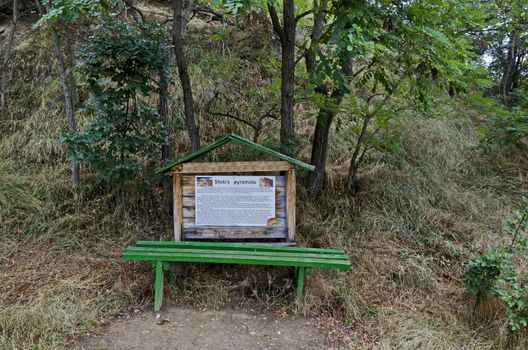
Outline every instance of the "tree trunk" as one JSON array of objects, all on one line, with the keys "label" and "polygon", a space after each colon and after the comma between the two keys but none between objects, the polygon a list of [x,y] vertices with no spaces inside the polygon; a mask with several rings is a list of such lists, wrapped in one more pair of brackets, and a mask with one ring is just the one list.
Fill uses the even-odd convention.
[{"label": "tree trunk", "polygon": [[187,5],[182,11],[182,16],[183,20],[181,28],[181,35],[183,36],[186,30],[187,25],[191,18],[193,13],[193,11],[196,5],[196,0],[188,0]]},{"label": "tree trunk", "polygon": [[522,67],[525,55],[528,51],[527,52],[523,52],[517,55],[515,66],[516,67],[514,72],[512,75],[512,91],[514,91],[519,87],[521,78],[522,76],[522,69],[519,67]]},{"label": "tree trunk", "polygon": [[159,97],[158,106],[158,112],[161,117],[163,126],[167,139],[167,143],[162,145],[162,161],[168,161],[171,157],[169,137],[170,133],[169,127],[168,104],[168,78],[166,72],[161,72],[160,75]]},{"label": "tree trunk", "polygon": [[[76,131],[76,125],[74,112],[73,93],[73,88],[71,85],[72,80],[71,71],[67,69],[60,45],[60,40],[57,31],[51,31],[51,36],[52,44],[57,64],[59,75],[63,89],[63,93],[65,105],[65,109],[68,129],[71,133]],[[79,175],[79,164],[73,160],[71,163],[72,176],[71,174],[72,187],[75,188],[79,187],[80,182]],[[39,0],[36,0],[36,4],[41,14],[45,14],[47,9],[45,9]]]},{"label": "tree trunk", "polygon": [[315,166],[315,170],[310,174],[309,183],[309,189],[312,195],[316,196],[319,195],[326,181],[326,165],[329,135],[330,129],[335,113],[334,111],[326,110],[321,108],[318,113],[317,120],[312,143],[311,164]]},{"label": "tree trunk", "polygon": [[[326,181],[326,165],[329,135],[330,130],[336,111],[326,108],[321,107],[317,116],[317,120],[312,143],[311,164],[315,165],[315,170],[310,174],[309,183],[309,189],[312,195],[316,196],[320,194]],[[319,42],[323,34],[324,20],[326,16],[327,2],[328,1],[324,0],[319,3],[314,1],[314,21],[310,37],[311,41],[310,46],[304,54],[306,69],[309,75],[315,75],[317,49],[320,43]],[[335,104],[339,105],[343,96],[343,90],[338,89],[333,92],[331,98],[335,99]],[[321,84],[315,88],[316,93],[326,96],[328,95],[327,85]]]},{"label": "tree trunk", "polygon": [[[321,107],[318,114],[312,144],[311,164],[315,165],[315,169],[310,175],[309,184],[309,188],[312,195],[316,196],[320,194],[326,182],[326,165],[328,146],[329,133],[337,110],[328,108]],[[317,48],[323,33],[324,20],[326,15],[327,1],[322,1],[320,7],[316,2],[313,7],[319,7],[314,18],[314,23],[311,35],[311,44],[304,54],[307,72],[311,75],[315,74]],[[339,106],[345,94],[345,87],[336,85],[330,96],[336,106]],[[342,70],[348,76],[352,75],[352,64],[345,58],[342,62]],[[320,84],[315,88],[315,92],[328,97],[328,90],[326,84]]]},{"label": "tree trunk", "polygon": [[[76,131],[76,125],[74,113],[73,94],[73,90],[70,83],[72,79],[69,78],[69,74],[67,71],[60,47],[60,43],[58,35],[54,32],[52,34],[52,42],[59,72],[60,79],[62,84],[65,106],[68,129],[71,133]],[[73,160],[71,163],[72,176],[71,174],[72,187],[75,188],[79,187],[80,182],[79,175],[79,164]]]},{"label": "tree trunk", "polygon": [[184,51],[183,30],[185,27],[183,8],[183,0],[172,0],[173,10],[173,41],[174,49],[178,71],[183,93],[185,119],[191,144],[192,151],[197,151],[200,147],[200,141],[199,130],[196,124],[194,113],[193,99],[191,83]]},{"label": "tree trunk", "polygon": [[281,118],[280,139],[282,151],[291,155],[293,150],[294,142],[294,121],[293,117],[294,97],[295,52],[295,37],[296,25],[294,0],[283,0],[283,25],[281,25],[276,9],[272,3],[268,2],[267,4],[274,31],[280,39],[281,47]]},{"label": "tree trunk", "polygon": [[517,64],[518,46],[518,34],[514,31],[510,33],[508,46],[509,45],[502,78],[501,80],[500,87],[501,98],[504,103],[508,103],[508,99],[513,90],[513,78],[516,74],[517,69],[516,62]]},{"label": "tree trunk", "polygon": [[312,29],[312,33],[310,35],[310,47],[306,49],[304,53],[304,57],[305,61],[306,69],[309,74],[313,74],[315,72],[316,64],[316,57],[317,49],[320,43],[323,34],[324,22],[327,12],[327,0],[322,0],[320,4],[316,1],[314,1],[314,6],[313,10],[315,14],[314,21]]},{"label": "tree trunk", "polygon": [[363,152],[361,152],[362,147],[364,147],[364,143],[367,132],[368,126],[371,119],[371,115],[366,115],[363,121],[363,123],[351,160],[347,180],[347,187],[350,191],[357,188],[357,173],[361,162],[366,150],[366,146]]},{"label": "tree trunk", "polygon": [[18,19],[17,0],[13,0],[12,9],[12,23],[11,30],[8,37],[2,61],[2,74],[0,86],[0,119],[3,118],[6,110],[6,98],[5,96],[7,88],[8,74],[8,67],[11,56],[11,53],[14,41],[14,36],[16,31],[17,23]]},{"label": "tree trunk", "polygon": [[281,118],[280,141],[283,149],[287,154],[292,154],[294,144],[295,140],[293,111],[294,105],[294,85],[295,63],[295,35],[296,29],[294,0],[283,0],[283,22],[284,20],[283,39],[281,42],[282,61],[281,68]]}]

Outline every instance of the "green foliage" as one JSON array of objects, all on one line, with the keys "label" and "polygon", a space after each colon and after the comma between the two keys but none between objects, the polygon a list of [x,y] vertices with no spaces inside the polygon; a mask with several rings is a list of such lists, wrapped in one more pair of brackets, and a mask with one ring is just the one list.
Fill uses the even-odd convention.
[{"label": "green foliage", "polygon": [[[347,34],[347,55],[354,59],[367,60],[368,67],[360,77],[358,85],[364,86],[371,82],[373,92],[383,92],[389,95],[398,92],[397,87],[405,81],[409,81],[408,90],[404,92],[408,97],[414,96],[422,103],[427,103],[432,87],[441,86],[451,93],[462,91],[467,87],[463,79],[464,75],[475,69],[472,60],[469,41],[458,32],[466,25],[456,25],[458,16],[465,15],[470,5],[458,4],[457,8],[458,14],[453,13],[453,3],[441,1],[415,1],[403,6],[385,3],[378,6],[366,6],[362,12],[358,13],[351,12],[341,25],[344,29],[349,28],[355,29]],[[468,16],[465,20],[471,22],[477,20]],[[342,40],[342,34],[335,39]]]},{"label": "green foliage", "polygon": [[528,49],[528,25],[528,2],[520,0],[503,1],[499,0],[481,2],[487,13],[494,13],[488,20],[487,24],[473,34],[481,52],[486,54],[489,61],[488,69],[495,82],[495,89],[490,91],[496,95],[500,95],[501,101],[510,107],[523,106],[523,100],[521,91],[526,88],[528,73],[528,63],[527,59]]},{"label": "green foliage", "polygon": [[250,2],[249,1],[239,0],[226,0],[225,3],[226,6],[228,11],[236,15],[248,9],[250,5],[249,6]]},{"label": "green foliage", "polygon": [[[351,104],[342,115],[349,117],[344,121],[336,120],[345,137],[355,136],[353,140],[349,140],[353,150],[348,186],[352,187],[355,175],[369,149],[376,149],[383,152],[394,152],[399,150],[399,129],[404,122],[405,110],[426,109],[441,92],[453,96],[474,86],[485,84],[482,67],[477,66],[475,56],[471,50],[471,43],[463,33],[468,23],[475,24],[481,19],[482,12],[472,10],[472,5],[462,1],[447,2],[443,1],[417,1],[398,3],[394,2],[353,0],[344,2],[332,2],[328,10],[331,14],[327,42],[322,42],[324,54],[318,54],[316,73],[312,77],[312,85],[333,87],[327,91],[342,91],[350,95]],[[328,93],[315,99],[319,106],[328,106],[328,102],[320,101],[333,98],[333,94]],[[352,62],[352,75],[345,73],[344,64]],[[308,87],[308,91],[317,91],[313,87]]]},{"label": "green foliage", "polygon": [[77,22],[83,15],[88,14],[93,16],[99,14],[103,9],[107,9],[110,3],[118,1],[94,0],[43,0],[42,4],[47,7],[47,11],[39,20],[35,25],[37,27],[43,26],[47,23],[51,24],[52,27],[59,23],[63,23],[67,25]]},{"label": "green foliage", "polygon": [[514,331],[528,328],[528,284],[526,284],[526,272],[523,268],[523,263],[517,263],[524,260],[528,257],[528,199],[524,198],[523,208],[515,211],[513,220],[507,222],[505,230],[512,238],[511,243],[508,247],[489,247],[485,253],[473,255],[468,262],[464,270],[463,277],[465,288],[474,295],[494,295],[504,302],[510,327]]},{"label": "green foliage", "polygon": [[513,146],[522,146],[523,142],[528,139],[528,114],[521,110],[515,109],[512,111],[503,110],[498,113],[493,113],[490,118],[490,126],[485,129],[485,136],[483,143],[487,151],[489,151],[496,147]]},{"label": "green foliage", "polygon": [[528,138],[528,115],[526,111],[523,111],[519,108],[508,109],[497,100],[491,97],[484,97],[481,93],[477,92],[472,94],[468,94],[464,102],[472,108],[479,111],[479,115],[485,115],[489,116],[489,122],[480,127],[481,137],[481,147],[486,153],[490,153],[498,148],[517,147],[526,147],[526,141]]},{"label": "green foliage", "polygon": [[511,260],[512,254],[505,250],[494,247],[489,247],[484,254],[479,254],[475,255],[470,259],[465,267],[463,277],[464,285],[468,291],[475,295],[488,294],[495,294],[499,292],[499,288],[500,282],[505,281],[511,282],[514,276],[515,266]]},{"label": "green foliage", "polygon": [[84,131],[69,133],[62,138],[62,142],[67,146],[71,159],[93,166],[106,181],[122,181],[129,180],[142,169],[142,159],[147,158],[156,158],[162,144],[166,143],[166,135],[162,126],[161,119],[156,110],[148,101],[150,95],[158,92],[156,77],[167,73],[168,57],[165,38],[161,27],[150,23],[143,23],[132,26],[120,20],[108,18],[99,26],[84,48],[78,53],[80,70],[84,77],[91,96],[85,107],[86,112],[97,117]]},{"label": "green foliage", "polygon": [[500,298],[505,302],[507,315],[509,324],[512,330],[515,331],[522,329],[528,329],[528,285],[516,282],[511,285],[509,290],[501,289],[499,293]]}]

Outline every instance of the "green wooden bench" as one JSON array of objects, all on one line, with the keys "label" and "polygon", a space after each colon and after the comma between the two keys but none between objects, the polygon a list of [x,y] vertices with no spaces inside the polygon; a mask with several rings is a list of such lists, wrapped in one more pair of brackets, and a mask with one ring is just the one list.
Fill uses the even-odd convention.
[{"label": "green wooden bench", "polygon": [[162,303],[164,271],[168,270],[171,262],[216,263],[279,266],[291,266],[296,268],[296,285],[297,300],[300,304],[302,299],[305,275],[309,274],[312,268],[332,268],[344,270],[350,270],[350,261],[346,253],[342,250],[271,246],[252,244],[218,243],[206,242],[176,241],[138,241],[135,246],[130,246],[125,249],[122,259],[129,260],[151,261],[155,269],[155,300],[154,307],[155,311],[159,311]]}]

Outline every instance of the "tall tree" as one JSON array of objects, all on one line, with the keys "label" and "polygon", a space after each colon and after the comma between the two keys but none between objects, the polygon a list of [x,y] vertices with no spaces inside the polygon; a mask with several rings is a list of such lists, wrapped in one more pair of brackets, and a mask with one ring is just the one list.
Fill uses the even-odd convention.
[{"label": "tall tree", "polygon": [[312,195],[318,195],[321,191],[324,185],[326,178],[326,164],[330,131],[333,121],[343,97],[348,90],[348,84],[352,71],[352,65],[350,60],[345,56],[341,55],[339,62],[340,67],[346,79],[337,83],[339,84],[329,84],[328,81],[323,81],[318,79],[318,54],[323,55],[320,49],[327,39],[323,37],[326,19],[329,11],[329,7],[328,0],[314,0],[313,5],[313,23],[310,35],[310,43],[303,54],[307,73],[315,86],[314,93],[326,100],[324,103],[320,104],[312,142],[311,164],[315,165],[315,171],[310,174],[310,191]]},{"label": "tall tree", "polygon": [[498,96],[503,103],[512,106],[516,104],[515,90],[521,85],[522,80],[528,76],[528,3],[525,1],[515,0],[509,1],[494,0],[483,2],[488,12],[494,14],[488,18],[486,25],[476,29],[476,37],[481,43],[485,43],[484,51],[492,59],[489,67],[491,71],[498,78],[496,83]]},{"label": "tall tree", "polygon": [[479,22],[484,12],[475,11],[472,3],[462,2],[424,1],[405,2],[365,1],[361,12],[365,16],[354,16],[351,12],[343,18],[343,27],[349,29],[347,37],[336,37],[353,55],[355,60],[363,61],[363,69],[354,75],[354,94],[350,97],[357,108],[357,113],[352,116],[352,130],[358,137],[353,149],[347,180],[347,188],[354,190],[358,189],[357,178],[358,170],[368,149],[383,151],[398,149],[392,136],[398,124],[394,122],[400,115],[402,110],[411,108],[418,103],[426,108],[434,89],[441,89],[452,95],[467,88],[467,75],[474,77],[478,76],[471,45],[465,34],[468,23]]},{"label": "tall tree", "polygon": [[[312,83],[316,104],[319,110],[312,146],[312,163],[317,167],[310,177],[310,189],[312,194],[317,195],[324,185],[329,132],[340,103],[348,92],[364,101],[365,109],[352,118],[362,121],[357,130],[357,140],[352,152],[348,178],[348,187],[354,189],[359,166],[371,145],[365,145],[373,139],[369,130],[371,123],[380,123],[374,130],[383,129],[387,103],[396,92],[401,92],[397,87],[407,82],[411,92],[421,100],[425,99],[427,83],[438,78],[438,85],[453,86],[454,76],[462,72],[467,55],[461,27],[452,28],[462,22],[456,19],[465,16],[469,5],[463,6],[462,2],[454,4],[447,4],[440,1],[393,2],[356,0],[344,1],[332,1],[318,0],[313,3],[314,20],[310,36],[310,44],[304,53],[306,68]],[[461,11],[460,15],[455,14],[454,7]],[[354,62],[354,73],[350,62]]]},{"label": "tall tree", "polygon": [[185,119],[191,144],[192,151],[197,151],[200,147],[200,140],[199,129],[196,122],[194,111],[193,95],[192,88],[187,61],[184,50],[184,40],[183,36],[193,8],[196,2],[190,0],[185,8],[183,0],[172,0],[173,14],[173,30],[172,32],[175,57],[183,94],[184,110]]},{"label": "tall tree", "polygon": [[295,7],[294,0],[283,0],[282,4],[283,10],[282,15],[283,23],[281,24],[275,5],[272,0],[268,0],[267,4],[274,31],[279,38],[281,45],[281,118],[280,137],[281,147],[284,153],[292,154],[295,141],[294,120],[294,114],[293,110],[295,101],[294,92],[295,62],[295,44],[296,28]]},{"label": "tall tree", "polygon": [[[295,69],[297,61],[295,56],[296,52],[296,29],[300,20],[312,13],[311,9],[298,14],[295,13],[296,7],[295,0],[284,0],[280,3],[276,0],[266,0],[266,6],[273,26],[273,30],[279,39],[281,48],[281,69],[280,110],[281,114],[280,137],[281,151],[291,155],[296,152],[295,137],[296,137],[295,130],[294,112],[295,98]],[[252,0],[224,0],[229,10],[235,14],[246,11],[253,5],[261,6],[263,2]],[[308,5],[304,2],[298,2],[298,7],[304,7]],[[281,16],[279,16],[279,5],[282,9]]]}]

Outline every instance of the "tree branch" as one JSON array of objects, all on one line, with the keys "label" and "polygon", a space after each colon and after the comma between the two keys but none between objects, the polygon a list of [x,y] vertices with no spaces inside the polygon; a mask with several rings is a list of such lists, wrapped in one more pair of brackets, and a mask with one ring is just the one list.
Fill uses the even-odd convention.
[{"label": "tree branch", "polygon": [[309,10],[308,10],[300,14],[295,17],[295,21],[296,23],[303,18],[312,13],[313,13],[313,10],[311,9]]},{"label": "tree branch", "polygon": [[133,3],[131,0],[123,0],[124,3],[129,7],[135,11],[140,16],[142,21],[145,21],[145,17],[142,11],[137,8]]},{"label": "tree branch", "polygon": [[324,21],[326,16],[327,1],[323,0],[319,6],[315,0],[314,3],[314,9],[318,6],[318,10],[314,17],[312,31],[310,35],[310,45],[301,56],[305,58],[306,70],[310,73],[315,70],[315,65],[316,57],[321,38],[323,34]]},{"label": "tree branch", "polygon": [[218,21],[219,21],[225,24],[233,26],[236,26],[236,23],[231,21],[227,20],[222,13],[215,11],[210,8],[206,7],[195,6],[194,11],[196,13],[202,13],[211,15],[211,20]]},{"label": "tree branch", "polygon": [[282,27],[275,7],[271,2],[271,0],[268,0],[267,5],[270,16],[275,33],[279,36],[280,41],[283,42],[285,41],[285,35]]},{"label": "tree branch", "polygon": [[209,114],[217,116],[222,116],[230,118],[236,120],[245,124],[256,130],[257,128],[258,130],[258,126],[236,115],[230,114],[231,113],[217,112],[207,111]]},{"label": "tree branch", "polygon": [[367,104],[369,104],[371,100],[372,99],[376,97],[386,95],[383,93],[375,93],[369,96],[368,97],[366,100]]},{"label": "tree branch", "polygon": [[185,32],[186,27],[190,20],[192,15],[194,14],[194,9],[196,5],[196,0],[188,0],[187,6],[184,8],[182,16],[184,21],[184,22],[182,26],[182,32]]}]

